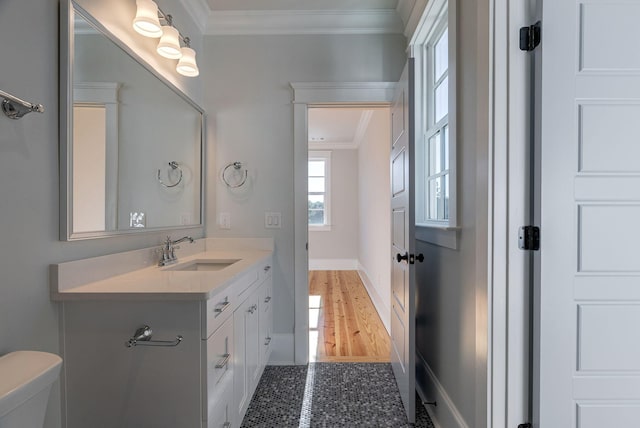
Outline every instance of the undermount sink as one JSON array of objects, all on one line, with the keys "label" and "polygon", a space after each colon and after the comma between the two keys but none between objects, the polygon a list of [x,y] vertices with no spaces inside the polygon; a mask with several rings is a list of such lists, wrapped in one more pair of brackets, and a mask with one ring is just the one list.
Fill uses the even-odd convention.
[{"label": "undermount sink", "polygon": [[201,259],[197,260],[194,260],[173,266],[165,269],[165,270],[176,271],[219,271],[228,267],[241,260],[239,259]]}]

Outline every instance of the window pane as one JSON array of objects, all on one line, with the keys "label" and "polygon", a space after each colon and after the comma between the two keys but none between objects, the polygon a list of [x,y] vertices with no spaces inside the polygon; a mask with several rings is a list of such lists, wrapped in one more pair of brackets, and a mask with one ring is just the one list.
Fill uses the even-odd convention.
[{"label": "window pane", "polygon": [[308,166],[308,175],[310,176],[323,177],[325,174],[325,161],[309,161]]},{"label": "window pane", "polygon": [[428,220],[438,220],[438,200],[440,193],[440,177],[433,179],[429,180],[428,184],[429,188],[429,198],[428,203],[429,207],[428,214]]},{"label": "window pane", "polygon": [[436,123],[448,114],[448,75],[441,83],[440,85],[435,88],[435,117],[434,119]]},{"label": "window pane", "polygon": [[445,174],[442,178],[444,182],[443,214],[442,220],[448,220],[449,218],[449,174]]},{"label": "window pane", "polygon": [[310,177],[308,180],[309,190],[307,191],[312,192],[325,192],[325,180],[323,177],[317,178]]},{"label": "window pane", "polygon": [[442,132],[444,156],[444,169],[450,169],[449,162],[449,133],[448,126],[444,126]]},{"label": "window pane", "polygon": [[325,208],[324,195],[308,195],[308,212],[309,224],[320,225],[325,224],[324,216]]},{"label": "window pane", "polygon": [[440,221],[449,219],[449,174],[445,174],[441,176],[428,181],[429,194],[428,195],[428,220],[438,220]]},{"label": "window pane", "polygon": [[325,199],[324,195],[308,195],[308,201],[309,209],[324,209],[324,199]]},{"label": "window pane", "polygon": [[442,166],[441,159],[442,161],[441,150],[440,133],[437,133],[430,138],[428,148],[429,152],[428,156],[429,162],[428,175],[433,175],[438,173],[442,171]]},{"label": "window pane", "polygon": [[323,225],[325,224],[324,217],[324,210],[309,210],[308,219],[309,217],[309,225]]},{"label": "window pane", "polygon": [[446,29],[440,38],[436,43],[434,47],[434,62],[435,64],[434,83],[438,81],[448,69],[448,29]]}]

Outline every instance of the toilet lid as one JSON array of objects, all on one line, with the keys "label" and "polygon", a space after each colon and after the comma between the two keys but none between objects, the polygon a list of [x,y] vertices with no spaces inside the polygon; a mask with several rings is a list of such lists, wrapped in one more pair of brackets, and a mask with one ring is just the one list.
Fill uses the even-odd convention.
[{"label": "toilet lid", "polygon": [[53,383],[59,375],[62,360],[59,356],[50,353],[34,351],[16,351],[0,357],[0,418]]}]

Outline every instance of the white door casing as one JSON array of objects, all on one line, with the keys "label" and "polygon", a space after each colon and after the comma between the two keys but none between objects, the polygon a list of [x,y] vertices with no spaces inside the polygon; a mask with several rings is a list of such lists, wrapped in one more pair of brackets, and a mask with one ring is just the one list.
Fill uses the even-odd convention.
[{"label": "white door casing", "polygon": [[409,422],[415,422],[415,267],[410,261],[415,253],[414,228],[415,223],[414,194],[414,143],[412,110],[413,96],[413,59],[409,59],[397,87],[391,111],[391,153],[390,158],[391,180],[391,228],[392,232],[391,247],[391,344],[391,363],[396,380]]},{"label": "white door casing", "polygon": [[[308,351],[309,323],[308,300],[309,296],[308,275],[308,255],[307,251],[308,233],[308,177],[307,173],[308,163],[308,144],[307,111],[309,106],[320,107],[351,106],[364,107],[368,106],[379,107],[389,107],[393,99],[396,82],[290,82],[293,93],[294,137],[294,248],[295,282],[294,298],[295,308],[295,321],[292,358],[277,362],[284,363],[307,364],[309,360]],[[273,347],[275,356],[281,348],[288,347],[277,340],[284,335],[274,335]],[[284,355],[291,353],[284,351]]]},{"label": "white door casing", "polygon": [[578,427],[583,428],[637,426],[640,419],[640,341],[637,336],[637,326],[640,322],[640,258],[634,245],[640,238],[635,222],[640,218],[640,131],[637,125],[640,115],[640,58],[637,47],[637,23],[640,19],[640,1],[577,0],[546,0],[542,5],[540,144],[541,164],[540,200],[541,249],[539,259],[538,303],[536,325],[538,329],[534,426],[546,428]]}]

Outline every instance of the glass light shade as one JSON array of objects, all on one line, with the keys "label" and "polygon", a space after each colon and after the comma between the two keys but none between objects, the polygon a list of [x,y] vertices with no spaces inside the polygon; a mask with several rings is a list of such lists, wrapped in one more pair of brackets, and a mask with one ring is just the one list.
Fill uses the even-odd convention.
[{"label": "glass light shade", "polygon": [[158,38],[163,34],[161,25],[159,21],[157,4],[152,0],[136,0],[137,10],[136,15],[133,21],[133,27],[135,31],[147,37]]},{"label": "glass light shade", "polygon": [[199,70],[197,66],[195,58],[196,54],[194,50],[188,47],[181,48],[182,56],[179,61],[176,68],[177,72],[182,75],[189,77],[194,77],[199,75]]},{"label": "glass light shade", "polygon": [[157,47],[157,53],[166,58],[173,59],[177,59],[181,58],[182,54],[179,42],[179,33],[177,29],[171,26],[162,26],[163,33],[159,43]]}]

